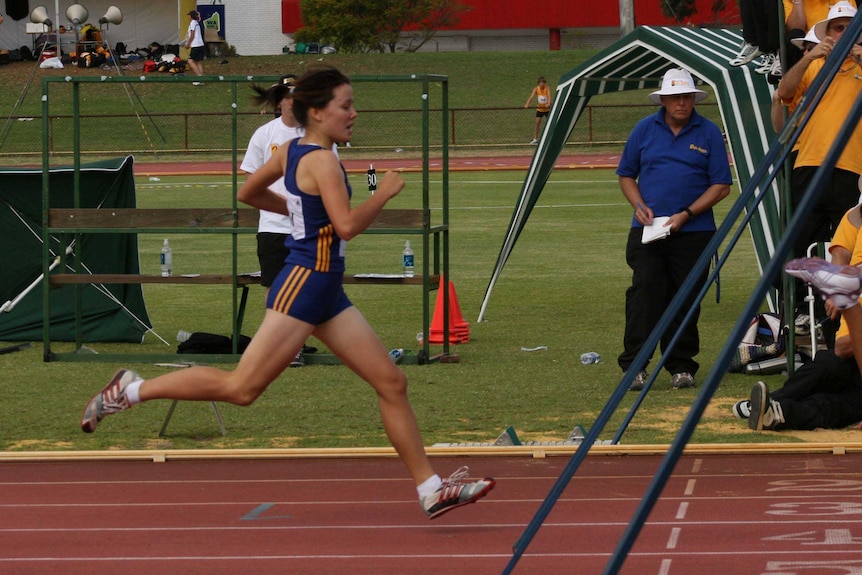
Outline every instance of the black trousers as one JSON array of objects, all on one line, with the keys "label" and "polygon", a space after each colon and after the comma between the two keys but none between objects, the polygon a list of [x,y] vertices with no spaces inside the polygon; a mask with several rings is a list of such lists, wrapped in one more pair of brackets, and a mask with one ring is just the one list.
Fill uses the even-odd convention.
[{"label": "black trousers", "polygon": [[812,430],[817,428],[834,429],[846,427],[862,420],[862,379],[854,358],[841,359],[830,350],[824,350],[817,353],[814,361],[806,363],[790,376],[782,388],[770,394],[772,399],[780,402],[786,422],[778,425],[776,429]]},{"label": "black trousers", "polygon": [[[639,352],[713,236],[715,232],[697,232],[673,233],[666,238],[647,244],[641,242],[642,228],[631,228],[626,249],[626,262],[633,271],[632,283],[626,292],[626,321],[624,339],[624,350],[617,360],[623,371],[627,370]],[[660,342],[662,354],[666,357],[664,368],[671,373],[689,372],[694,376],[700,365],[693,358],[699,353],[699,334],[697,324],[700,311],[699,305],[671,352],[665,352],[707,278],[708,270],[699,278],[696,289],[675,316],[670,327],[662,337]]]},{"label": "black trousers", "polygon": [[[794,243],[794,257],[804,257],[808,246],[815,242],[829,242],[845,213],[859,202],[859,174],[841,169],[835,168],[825,185],[824,189],[812,210],[807,214],[802,227]],[[792,169],[790,185],[792,207],[794,212],[801,203],[818,167],[814,166],[805,166]]]},{"label": "black trousers", "polygon": [[744,40],[748,43],[758,47],[764,53],[777,52],[780,44],[779,26],[784,24],[779,21],[778,0],[740,0],[740,13]]}]

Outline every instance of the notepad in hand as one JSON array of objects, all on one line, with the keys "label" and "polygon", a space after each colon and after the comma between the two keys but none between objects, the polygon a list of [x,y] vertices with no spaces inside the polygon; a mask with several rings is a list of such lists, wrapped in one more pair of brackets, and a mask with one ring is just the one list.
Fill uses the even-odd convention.
[{"label": "notepad in hand", "polygon": [[643,226],[642,244],[646,244],[667,237],[671,232],[670,226],[664,226],[670,218],[666,216],[659,217],[653,217],[652,224]]}]

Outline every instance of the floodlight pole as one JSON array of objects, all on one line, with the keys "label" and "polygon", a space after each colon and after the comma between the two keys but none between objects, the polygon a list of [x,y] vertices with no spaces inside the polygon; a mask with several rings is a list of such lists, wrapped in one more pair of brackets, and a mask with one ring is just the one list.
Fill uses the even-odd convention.
[{"label": "floodlight pole", "polygon": [[634,0],[620,0],[620,17],[621,35],[624,36],[634,31]]}]

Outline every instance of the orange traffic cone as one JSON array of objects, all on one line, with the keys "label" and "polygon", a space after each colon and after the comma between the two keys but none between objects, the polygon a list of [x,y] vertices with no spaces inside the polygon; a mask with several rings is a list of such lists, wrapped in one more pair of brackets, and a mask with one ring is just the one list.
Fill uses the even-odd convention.
[{"label": "orange traffic cone", "polygon": [[450,329],[460,336],[463,342],[469,342],[469,324],[464,320],[458,300],[453,282],[448,281],[449,295],[450,317]]},{"label": "orange traffic cone", "polygon": [[[469,325],[463,318],[453,283],[449,281],[448,286],[449,292],[449,343],[465,343],[469,341]],[[445,278],[441,277],[437,300],[429,333],[429,342],[435,344],[444,344],[444,292]]]}]

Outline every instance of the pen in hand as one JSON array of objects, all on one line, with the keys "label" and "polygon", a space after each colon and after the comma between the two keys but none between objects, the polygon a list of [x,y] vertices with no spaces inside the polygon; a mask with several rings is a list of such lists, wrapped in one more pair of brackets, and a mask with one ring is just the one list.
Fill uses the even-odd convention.
[{"label": "pen in hand", "polygon": [[640,222],[645,225],[650,225],[652,221],[650,214],[645,206],[639,201],[636,201],[636,207],[635,218]]}]

